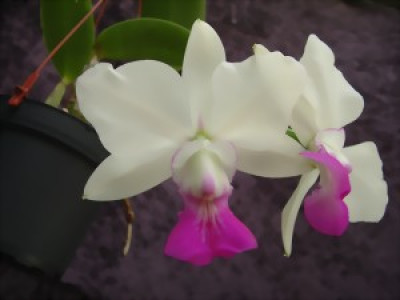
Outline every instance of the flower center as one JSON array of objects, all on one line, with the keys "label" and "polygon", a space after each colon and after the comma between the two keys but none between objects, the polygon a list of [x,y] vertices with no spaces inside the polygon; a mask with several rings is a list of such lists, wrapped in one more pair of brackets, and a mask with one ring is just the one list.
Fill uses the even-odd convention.
[{"label": "flower center", "polygon": [[235,170],[236,153],[230,144],[222,142],[213,142],[203,137],[186,143],[177,151],[172,162],[172,172],[173,178],[179,187],[180,192],[185,200],[185,206],[196,213],[201,220],[214,222],[218,211],[222,208],[228,206],[227,202],[232,189],[230,182]]},{"label": "flower center", "polygon": [[191,141],[200,140],[204,139],[202,140],[212,141],[213,139],[211,135],[205,130],[201,128],[196,132],[196,134],[190,139]]}]

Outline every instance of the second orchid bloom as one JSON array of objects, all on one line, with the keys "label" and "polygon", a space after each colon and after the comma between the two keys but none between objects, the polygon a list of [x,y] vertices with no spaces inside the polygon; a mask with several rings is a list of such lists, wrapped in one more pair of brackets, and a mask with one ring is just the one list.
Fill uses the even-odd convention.
[{"label": "second orchid bloom", "polygon": [[[84,198],[95,200],[116,200],[137,195],[172,177],[183,200],[184,207],[175,226],[166,243],[165,254],[197,265],[209,264],[214,257],[228,257],[257,247],[256,239],[246,226],[234,216],[227,201],[233,190],[231,182],[236,170],[267,177],[285,177],[303,174],[300,185],[284,210],[282,221],[285,249],[290,252],[294,222],[302,199],[317,178],[320,169],[321,186],[305,199],[306,215],[312,226],[323,233],[340,234],[347,225],[347,221],[377,221],[383,213],[387,199],[379,157],[373,145],[368,144],[342,149],[344,139],[343,126],[358,117],[362,109],[362,98],[350,88],[342,88],[347,84],[333,65],[333,58],[326,46],[315,37],[311,37],[301,63],[278,52],[270,52],[261,46],[256,46],[254,55],[240,63],[225,62],[225,52],[219,37],[211,27],[202,21],[195,21],[187,46],[181,75],[168,65],[154,61],[138,61],[125,64],[115,69],[108,63],[99,63],[87,71],[77,79],[77,95],[80,108],[87,119],[95,128],[110,155],[93,173],[85,187]],[[357,199],[368,194],[349,194],[351,185],[356,187],[365,179],[357,177],[356,169],[360,169],[371,180],[379,185],[377,204],[367,199],[361,204]],[[373,160],[373,165],[356,167],[362,160],[361,153]],[[291,125],[301,143],[284,134]],[[331,90],[323,90],[331,79],[336,86]],[[343,198],[348,194],[351,199],[344,203]],[[325,121],[332,115],[333,123]],[[325,80],[320,88],[318,80]],[[381,211],[373,213],[374,207]]]},{"label": "second orchid bloom", "polygon": [[[383,178],[382,165],[376,146],[372,141],[344,148],[345,138],[345,132],[343,127],[358,118],[362,111],[364,105],[362,96],[352,88],[334,64],[334,56],[330,48],[315,36],[311,35],[308,40],[300,63],[305,67],[307,74],[307,83],[304,91],[294,109],[290,125],[296,133],[299,141],[304,147],[303,152],[299,153],[298,160],[295,164],[302,165],[306,159],[313,168],[304,173],[301,178],[299,184],[283,210],[282,219],[282,234],[285,251],[287,255],[291,255],[293,230],[297,214],[304,198],[304,212],[307,220],[314,229],[324,234],[336,236],[342,235],[350,222],[377,222],[383,217],[388,200],[387,185]],[[305,196],[319,177],[319,185],[307,196]]]}]

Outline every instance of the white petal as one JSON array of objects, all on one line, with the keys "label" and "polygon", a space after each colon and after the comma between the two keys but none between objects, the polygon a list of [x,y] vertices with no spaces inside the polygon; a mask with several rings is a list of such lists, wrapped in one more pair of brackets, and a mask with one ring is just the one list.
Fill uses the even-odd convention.
[{"label": "white petal", "polygon": [[339,128],[341,129],[327,129],[319,132],[316,137],[316,145],[319,146],[324,145],[324,146],[329,148],[330,149],[340,150],[343,148],[345,140],[345,132],[343,128]]},{"label": "white petal", "polygon": [[177,148],[165,145],[164,147],[149,149],[143,147],[142,151],[135,151],[129,155],[111,155],[102,162],[90,177],[85,187],[84,194],[84,199],[97,200],[115,200],[133,196],[143,192],[157,185],[171,176],[171,159],[173,154]]},{"label": "white petal", "polygon": [[306,150],[294,140],[286,135],[277,135],[274,137],[270,136],[268,139],[269,145],[267,149],[257,151],[245,148],[237,147],[238,159],[238,170],[254,175],[266,177],[288,177],[303,174],[311,169],[311,164],[299,154]]},{"label": "white petal", "polygon": [[132,151],[138,143],[156,144],[161,139],[166,139],[174,141],[180,141],[192,134],[193,129],[191,125],[189,105],[185,97],[180,76],[177,72],[163,63],[152,61],[139,61],[126,64],[116,69],[109,64],[101,63],[91,68],[77,79],[77,95],[80,109],[88,120],[95,128],[106,148],[113,153],[123,153]]},{"label": "white petal", "polygon": [[[305,87],[306,77],[305,71],[301,64],[291,57],[282,55],[280,52],[264,52],[264,54],[259,55],[255,55],[261,78],[260,84],[263,89],[264,87],[263,102],[268,105],[263,109],[267,109],[268,113],[268,118],[272,125],[275,124],[280,124],[282,127],[288,124],[294,107]],[[285,127],[285,133],[287,128]]]},{"label": "white petal", "polygon": [[304,198],[307,193],[311,188],[316,181],[319,175],[319,169],[315,169],[303,175],[300,180],[298,185],[293,193],[291,197],[285,206],[282,213],[281,223],[281,227],[283,243],[284,247],[285,255],[290,256],[292,251],[292,241],[295,223],[301,204]]},{"label": "white petal", "polygon": [[201,115],[206,114],[212,100],[211,87],[211,78],[216,66],[225,60],[225,51],[222,43],[219,37],[212,27],[200,20],[197,20],[193,25],[186,49],[184,59],[182,71],[182,76],[191,99],[187,99],[191,104],[193,121],[197,124]]},{"label": "white petal", "polygon": [[272,52],[270,51],[264,46],[260,44],[254,44],[253,46],[253,50],[254,54],[259,56],[260,55],[266,55]]},{"label": "white petal", "polygon": [[218,35],[212,27],[206,23],[198,19],[193,25],[185,52],[184,60],[182,72],[184,77],[191,80],[194,84],[201,82],[205,79],[209,79],[217,65],[225,60],[225,51],[222,43]]},{"label": "white petal", "polygon": [[356,91],[352,87],[346,80],[341,72],[334,66],[334,56],[332,50],[315,35],[310,35],[306,44],[304,54],[300,61],[306,69],[309,79],[304,95],[305,98],[310,101],[311,105],[315,105],[318,129],[336,128],[341,128],[358,118],[362,111],[364,103],[361,95]]},{"label": "white petal", "polygon": [[319,130],[317,125],[316,108],[311,104],[309,100],[301,96],[299,100],[296,104],[293,110],[292,120],[290,124],[297,136],[300,141],[305,147],[309,147],[315,136]]},{"label": "white petal", "polygon": [[263,147],[269,143],[268,135],[285,134],[290,120],[292,109],[304,87],[304,79],[305,75],[302,66],[293,59],[276,52],[266,52],[252,57],[240,63],[223,63],[219,65],[213,76],[213,87],[215,99],[208,123],[210,132],[218,138],[228,140],[240,147]]},{"label": "white petal", "polygon": [[350,222],[377,222],[383,217],[388,200],[387,183],[383,180],[382,162],[379,156],[376,146],[373,142],[367,142],[344,148],[344,153],[350,161],[352,168],[350,175],[350,181],[352,189],[350,193],[344,200],[348,207],[350,218]]}]

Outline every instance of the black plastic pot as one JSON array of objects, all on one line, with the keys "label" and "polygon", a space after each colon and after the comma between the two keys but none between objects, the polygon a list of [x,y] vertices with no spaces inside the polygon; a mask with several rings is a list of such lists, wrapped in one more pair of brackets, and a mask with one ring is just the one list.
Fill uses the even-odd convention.
[{"label": "black plastic pot", "polygon": [[27,100],[15,109],[6,104],[7,97],[0,97],[0,251],[10,255],[26,265],[36,267],[50,274],[61,275],[67,267],[84,235],[88,226],[94,218],[100,204],[92,201],[82,200],[83,188],[88,178],[95,168],[108,154],[101,144],[93,128],[62,111],[38,102]]}]

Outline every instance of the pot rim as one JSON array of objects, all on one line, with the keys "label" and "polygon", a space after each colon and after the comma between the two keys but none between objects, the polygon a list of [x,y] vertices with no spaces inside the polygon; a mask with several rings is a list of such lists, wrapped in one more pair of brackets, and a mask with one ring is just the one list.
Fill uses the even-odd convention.
[{"label": "pot rim", "polygon": [[0,98],[0,128],[16,129],[21,130],[26,129],[52,139],[74,150],[86,158],[92,163],[97,165],[109,155],[109,152],[103,147],[95,130],[92,126],[61,110],[48,105],[41,102],[29,99],[24,100],[18,107],[12,107],[7,104],[9,97],[2,95]]}]

